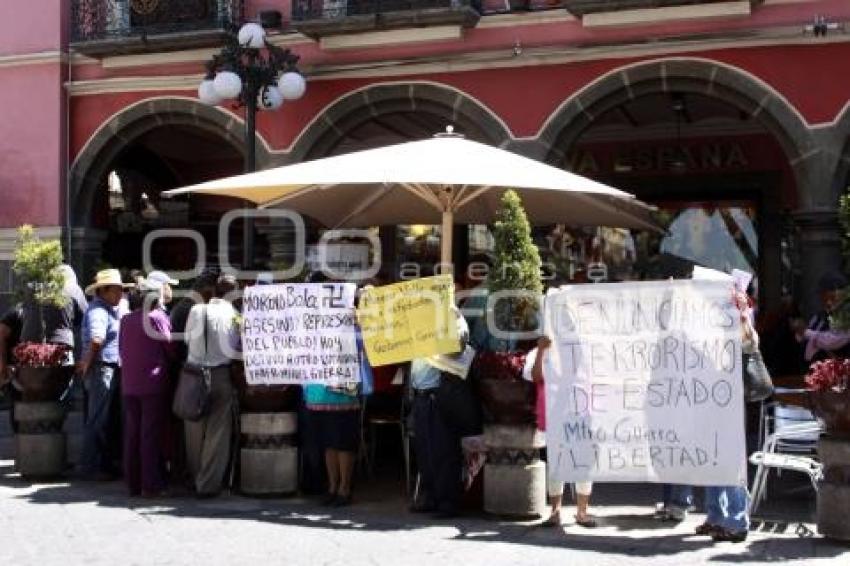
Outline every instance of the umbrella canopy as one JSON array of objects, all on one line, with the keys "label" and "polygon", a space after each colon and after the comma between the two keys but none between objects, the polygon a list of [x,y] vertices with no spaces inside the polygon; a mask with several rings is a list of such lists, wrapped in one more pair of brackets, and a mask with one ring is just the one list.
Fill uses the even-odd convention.
[{"label": "umbrella canopy", "polygon": [[356,152],[212,181],[165,192],[168,196],[189,193],[210,194],[243,198],[263,207],[282,207],[309,216],[330,227],[365,227],[384,224],[443,224],[442,262],[451,262],[451,228],[454,223],[488,224],[496,218],[503,192],[512,188],[519,193],[531,221],[536,224],[596,225],[658,230],[650,215],[651,208],[628,193],[511,152],[448,134],[427,139]]}]

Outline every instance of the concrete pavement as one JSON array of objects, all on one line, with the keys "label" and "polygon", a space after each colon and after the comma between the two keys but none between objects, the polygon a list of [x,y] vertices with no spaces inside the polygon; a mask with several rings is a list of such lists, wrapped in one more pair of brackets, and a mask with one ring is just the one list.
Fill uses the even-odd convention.
[{"label": "concrete pavement", "polygon": [[704,517],[693,513],[685,523],[675,526],[653,520],[651,503],[657,490],[652,486],[599,486],[595,495],[595,511],[603,524],[592,531],[568,523],[563,530],[538,528],[533,522],[508,522],[479,516],[443,521],[407,513],[399,484],[390,482],[359,488],[354,507],[331,511],[306,498],[258,499],[228,496],[206,501],[182,496],[152,502],[127,498],[121,482],[29,484],[12,472],[11,462],[0,462],[0,565],[201,564],[374,565],[475,566],[563,564],[600,566],[633,564],[746,563],[776,562],[850,564],[850,546],[830,542],[814,534],[814,525],[781,519],[755,523],[758,528],[744,544],[715,543],[691,533]]}]

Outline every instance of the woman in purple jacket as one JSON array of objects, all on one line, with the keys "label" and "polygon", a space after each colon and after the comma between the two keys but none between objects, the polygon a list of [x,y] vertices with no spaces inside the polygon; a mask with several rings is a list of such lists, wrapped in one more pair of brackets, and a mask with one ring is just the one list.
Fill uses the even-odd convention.
[{"label": "woman in purple jacket", "polygon": [[119,337],[119,350],[122,363],[122,386],[124,421],[124,472],[130,495],[151,498],[165,495],[164,460],[162,450],[162,439],[169,416],[169,386],[167,382],[169,361],[174,355],[174,347],[171,341],[171,326],[169,318],[162,306],[162,282],[145,279],[130,298],[131,312],[122,319]]}]

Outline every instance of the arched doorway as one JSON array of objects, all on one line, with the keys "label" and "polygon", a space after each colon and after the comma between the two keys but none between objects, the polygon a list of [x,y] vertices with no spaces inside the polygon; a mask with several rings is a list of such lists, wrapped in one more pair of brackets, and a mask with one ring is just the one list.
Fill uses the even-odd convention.
[{"label": "arched doorway", "polygon": [[[222,110],[205,106],[192,99],[158,98],[140,102],[111,117],[88,142],[71,169],[71,217],[72,221],[71,256],[82,277],[88,278],[95,269],[107,265],[125,269],[142,268],[142,245],[145,235],[156,229],[191,229],[199,232],[206,242],[207,257],[198,259],[194,243],[189,238],[170,238],[158,240],[152,248],[152,260],[158,268],[190,270],[200,259],[206,264],[217,262],[218,221],[226,211],[242,206],[242,200],[221,197],[186,197],[175,199],[160,199],[161,191],[242,172],[243,125],[231,115]],[[240,261],[240,239],[235,233],[231,240],[233,264]],[[269,162],[264,145],[258,142],[258,163]],[[232,230],[241,234],[241,224],[234,223]]]},{"label": "arched doorway", "polygon": [[[727,271],[735,267],[756,274],[761,304],[768,309],[779,305],[783,296],[796,291],[788,245],[790,214],[811,197],[805,192],[807,153],[813,144],[808,128],[780,95],[750,75],[716,62],[698,59],[672,59],[637,64],[609,73],[567,100],[540,136],[551,147],[547,161],[634,193],[657,206],[669,233],[658,239],[646,234],[630,242],[616,234],[608,252],[631,257],[621,273],[614,269],[613,278],[670,276],[687,271],[695,264]],[[593,254],[605,253],[606,244],[594,232]]]}]

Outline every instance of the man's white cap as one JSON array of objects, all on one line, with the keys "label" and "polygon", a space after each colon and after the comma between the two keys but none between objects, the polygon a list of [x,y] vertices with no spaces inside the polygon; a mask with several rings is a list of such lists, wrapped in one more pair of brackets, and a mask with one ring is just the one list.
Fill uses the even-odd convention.
[{"label": "man's white cap", "polygon": [[166,283],[161,280],[152,278],[150,274],[146,279],[144,279],[140,282],[138,286],[141,291],[161,291]]},{"label": "man's white cap", "polygon": [[147,281],[157,281],[161,284],[168,284],[174,286],[179,284],[179,281],[171,278],[168,274],[162,271],[157,270],[149,273],[147,277]]}]

